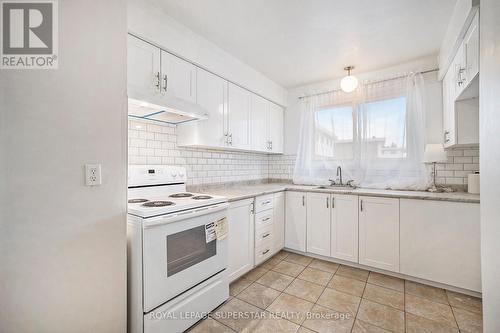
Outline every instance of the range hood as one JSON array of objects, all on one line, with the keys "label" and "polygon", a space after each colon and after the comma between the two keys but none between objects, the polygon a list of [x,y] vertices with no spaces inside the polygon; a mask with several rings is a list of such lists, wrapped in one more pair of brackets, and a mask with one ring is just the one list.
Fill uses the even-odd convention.
[{"label": "range hood", "polygon": [[198,104],[174,97],[170,96],[162,98],[161,105],[140,100],[131,98],[128,98],[128,113],[129,117],[151,120],[172,124],[176,124],[198,120],[208,119],[208,112]]}]

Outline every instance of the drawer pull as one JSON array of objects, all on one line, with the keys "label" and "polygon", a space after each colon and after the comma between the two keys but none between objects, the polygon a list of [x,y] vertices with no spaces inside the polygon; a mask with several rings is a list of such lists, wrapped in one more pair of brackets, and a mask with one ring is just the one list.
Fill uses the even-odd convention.
[{"label": "drawer pull", "polygon": [[263,222],[270,220],[270,217],[265,217],[267,218],[263,218],[262,221]]},{"label": "drawer pull", "polygon": [[266,205],[271,203],[271,200],[266,201],[262,202],[262,205]]},{"label": "drawer pull", "polygon": [[269,233],[266,234],[261,237],[264,238],[265,238],[269,236],[271,234]]},{"label": "drawer pull", "polygon": [[271,250],[269,249],[265,250],[263,253],[262,251],[262,255],[268,254],[267,253]]}]

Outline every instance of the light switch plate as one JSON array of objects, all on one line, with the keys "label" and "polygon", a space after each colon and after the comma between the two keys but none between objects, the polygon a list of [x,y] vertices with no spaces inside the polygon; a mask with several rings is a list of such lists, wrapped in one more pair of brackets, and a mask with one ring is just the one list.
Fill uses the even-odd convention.
[{"label": "light switch plate", "polygon": [[101,175],[101,165],[99,164],[87,164],[86,163],[85,168],[86,186],[95,186],[100,185],[102,184]]}]

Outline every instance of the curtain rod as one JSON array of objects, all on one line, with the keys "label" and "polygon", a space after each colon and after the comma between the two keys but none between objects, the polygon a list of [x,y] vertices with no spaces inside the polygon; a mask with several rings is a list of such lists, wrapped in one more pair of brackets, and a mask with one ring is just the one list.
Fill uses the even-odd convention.
[{"label": "curtain rod", "polygon": [[[308,97],[317,96],[334,92],[342,90],[339,88],[319,93],[312,94],[308,95],[304,95],[297,98],[302,99]],[[369,84],[384,82],[402,78],[406,76],[407,75],[401,75],[399,76],[386,79],[371,81],[369,81]],[[439,71],[439,68],[434,68],[434,69],[417,72],[419,74],[425,74],[433,72]]]}]

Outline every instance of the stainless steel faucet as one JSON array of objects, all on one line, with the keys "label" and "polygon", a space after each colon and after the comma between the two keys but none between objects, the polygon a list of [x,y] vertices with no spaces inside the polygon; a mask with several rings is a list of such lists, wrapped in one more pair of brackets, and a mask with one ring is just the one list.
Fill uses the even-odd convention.
[{"label": "stainless steel faucet", "polygon": [[339,185],[343,185],[342,178],[342,171],[341,166],[338,166],[337,169],[337,173],[336,175],[339,179]]}]

